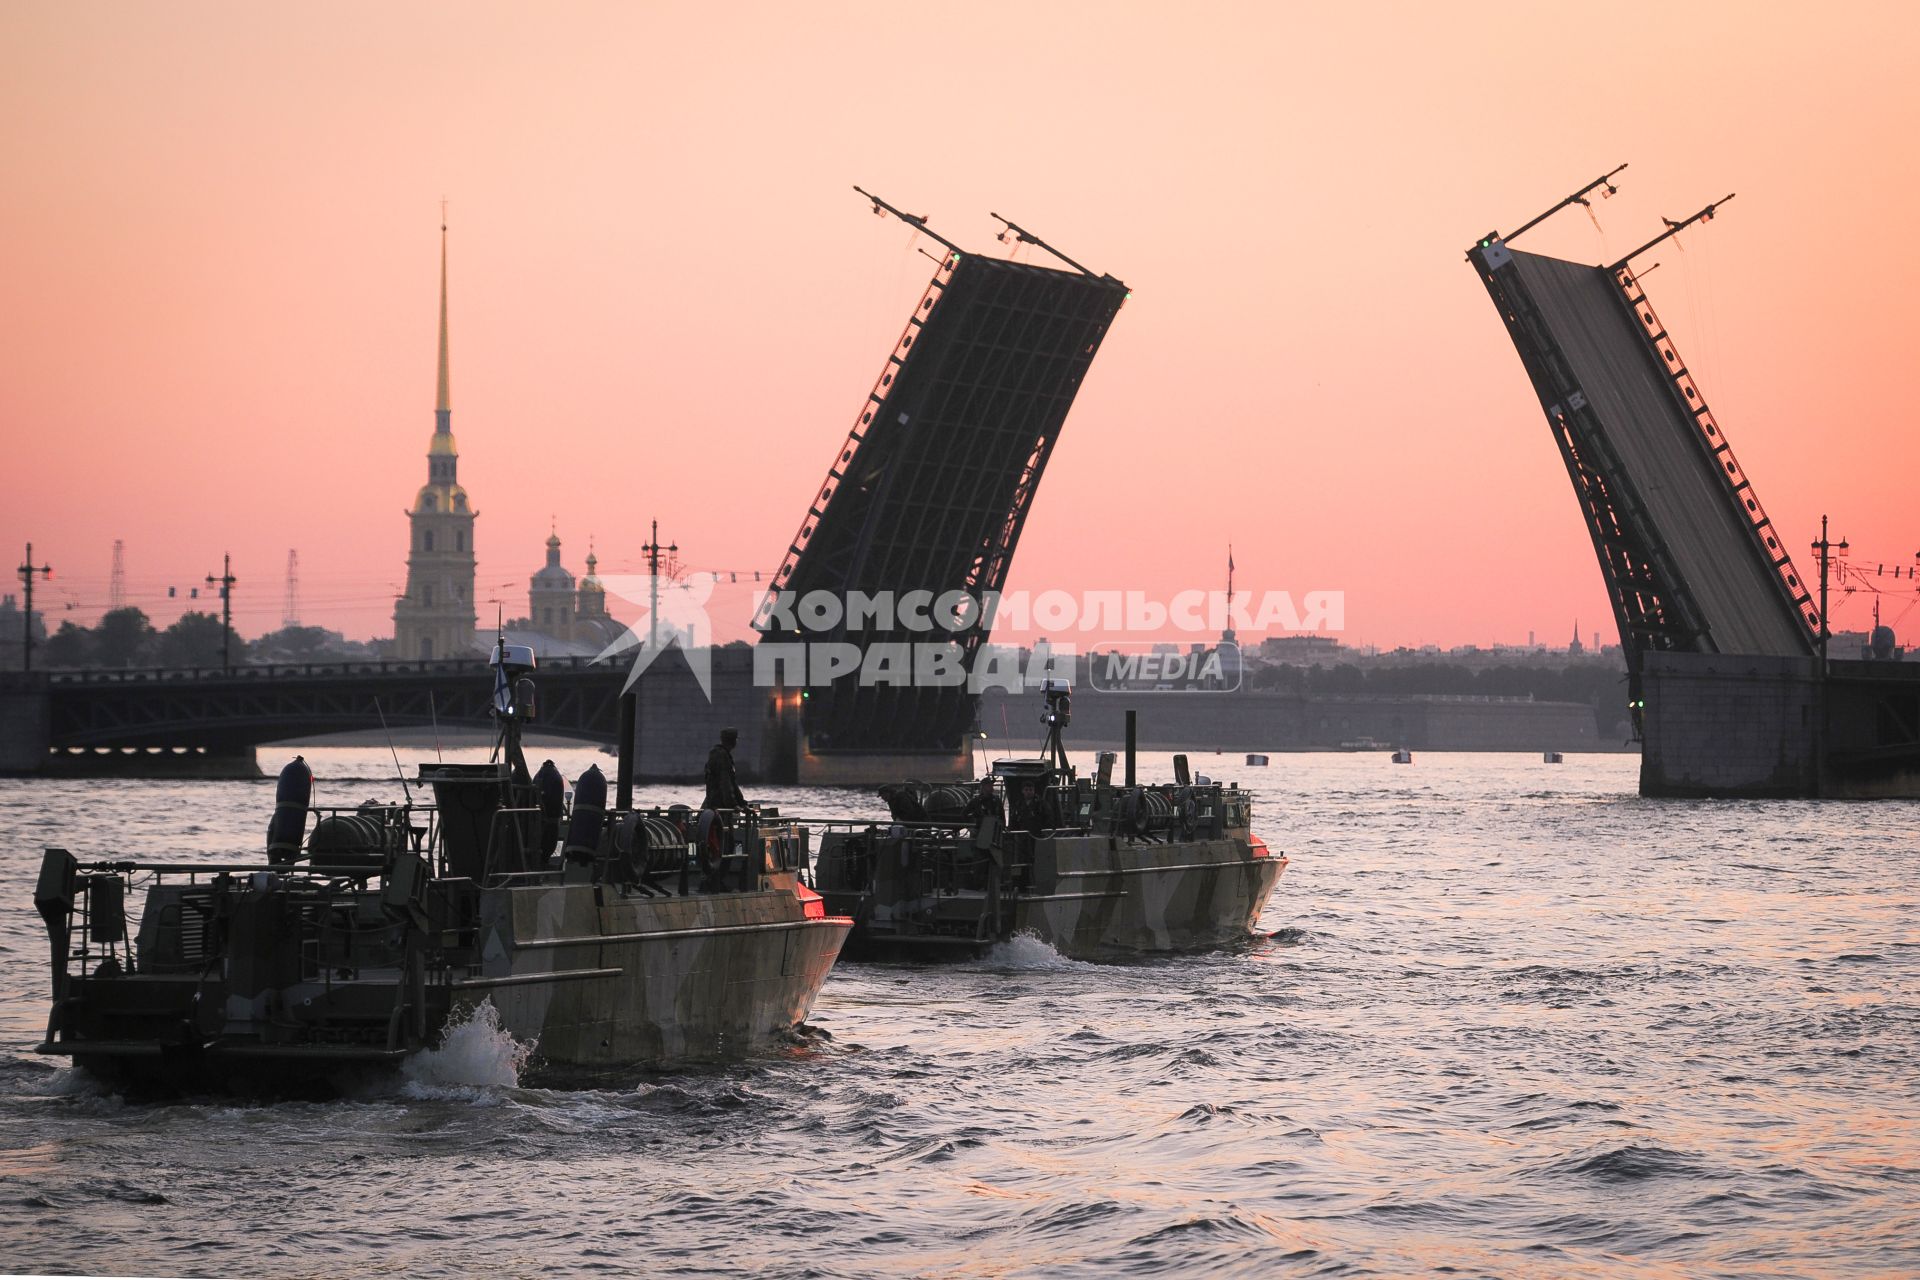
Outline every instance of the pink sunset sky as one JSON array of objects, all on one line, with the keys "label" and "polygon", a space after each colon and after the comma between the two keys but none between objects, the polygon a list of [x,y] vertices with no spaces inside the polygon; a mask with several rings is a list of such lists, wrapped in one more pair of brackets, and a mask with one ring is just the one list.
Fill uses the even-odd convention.
[{"label": "pink sunset sky", "polygon": [[[593,537],[605,572],[636,570],[651,518],[695,569],[773,570],[931,268],[903,224],[870,216],[857,181],[969,248],[998,251],[992,209],[1134,288],[1068,420],[1013,567],[1011,590],[1217,587],[1231,541],[1243,589],[1344,590],[1349,643],[1565,642],[1575,622],[1615,638],[1601,578],[1540,408],[1463,249],[1489,228],[1510,229],[1622,160],[1619,196],[1531,231],[1522,247],[1605,262],[1731,190],[1724,215],[1662,250],[1648,288],[1804,572],[1822,511],[1862,558],[1909,563],[1919,549],[1912,388],[1920,279],[1919,10],[1887,3],[1814,13],[1790,6],[1155,5],[77,5],[17,1],[0,10],[1,421],[7,458],[0,545],[53,563],[49,618],[92,622],[106,603],[111,544],[125,540],[129,599],[165,622],[230,551],[242,634],[279,625],[287,550],[300,551],[302,621],[387,636],[432,421],[440,200],[449,201],[453,420],[478,520],[480,597],[519,612],[553,519],[577,573]],[[1836,629],[1868,622],[1858,597],[1835,606]]]}]

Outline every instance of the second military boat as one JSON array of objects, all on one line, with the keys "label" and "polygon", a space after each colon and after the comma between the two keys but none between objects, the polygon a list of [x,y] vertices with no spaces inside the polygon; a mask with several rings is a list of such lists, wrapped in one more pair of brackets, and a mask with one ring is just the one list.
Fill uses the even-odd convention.
[{"label": "second military boat", "polygon": [[1114,783],[1115,753],[1101,753],[1095,778],[1079,779],[1061,743],[1072,705],[1065,682],[1049,680],[1045,688],[1047,739],[1040,758],[999,760],[974,788],[905,783],[882,787],[891,822],[825,824],[814,876],[829,912],[854,918],[847,953],[931,958],[972,952],[1017,935],[1030,933],[1069,958],[1104,959],[1216,947],[1246,940],[1289,861],[1251,832],[1253,795],[1233,785],[1188,775],[1184,757],[1176,757],[1176,779],[1170,784],[1134,785],[1131,753],[1122,783]]}]

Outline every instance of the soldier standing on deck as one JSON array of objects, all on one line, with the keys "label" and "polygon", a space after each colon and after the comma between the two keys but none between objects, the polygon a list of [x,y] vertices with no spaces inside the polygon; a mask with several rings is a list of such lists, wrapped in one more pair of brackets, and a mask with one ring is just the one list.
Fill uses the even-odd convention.
[{"label": "soldier standing on deck", "polygon": [[722,728],[719,742],[710,752],[705,769],[706,793],[703,808],[716,810],[744,808],[746,803],[738,785],[732,751],[738,740],[738,730],[732,727]]},{"label": "soldier standing on deck", "polygon": [[966,812],[966,819],[978,829],[991,816],[996,831],[1005,828],[1006,818],[1004,808],[994,788],[991,776],[980,779]]}]

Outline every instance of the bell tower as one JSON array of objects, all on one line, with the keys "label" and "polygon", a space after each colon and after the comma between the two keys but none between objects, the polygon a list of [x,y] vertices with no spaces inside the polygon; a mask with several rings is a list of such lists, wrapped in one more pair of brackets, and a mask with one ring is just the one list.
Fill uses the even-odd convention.
[{"label": "bell tower", "polygon": [[447,286],[447,226],[442,224],[437,396],[434,431],[428,451],[428,476],[408,514],[410,529],[407,587],[395,606],[394,658],[412,660],[464,657],[474,652],[475,632],[473,527],[476,514],[457,478],[458,451],[451,427]]}]

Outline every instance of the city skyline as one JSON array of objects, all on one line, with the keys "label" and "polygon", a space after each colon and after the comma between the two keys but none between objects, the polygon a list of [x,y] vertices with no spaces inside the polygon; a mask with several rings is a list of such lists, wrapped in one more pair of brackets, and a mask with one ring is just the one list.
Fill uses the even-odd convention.
[{"label": "city skyline", "polygon": [[[715,65],[660,57],[662,48],[714,48],[721,29],[696,14],[581,10],[578,26],[436,7],[370,16],[363,32],[288,13],[117,10],[112,20],[24,6],[0,18],[15,58],[0,135],[18,190],[0,210],[25,305],[1,322],[0,406],[18,479],[0,531],[57,567],[42,596],[51,626],[104,606],[112,541],[125,539],[131,604],[193,586],[234,553],[236,627],[251,635],[278,625],[286,550],[300,549],[304,619],[360,637],[386,635],[403,578],[404,514],[431,414],[439,200],[449,198],[464,479],[482,510],[476,602],[516,609],[553,520],[572,547],[592,538],[608,573],[638,571],[646,521],[657,516],[693,569],[770,572],[930,269],[906,227],[873,221],[849,185],[859,180],[970,249],[999,252],[988,211],[1005,213],[1135,288],[1067,424],[1013,566],[1010,589],[1214,588],[1231,541],[1244,582],[1273,589],[1345,591],[1348,644],[1496,643],[1609,616],[1603,587],[1539,409],[1461,250],[1480,231],[1513,226],[1623,159],[1620,196],[1530,231],[1531,248],[1599,262],[1732,189],[1740,199],[1662,260],[1648,283],[1804,572],[1823,510],[1866,559],[1912,557],[1894,477],[1920,458],[1899,394],[1920,259],[1900,215],[1920,177],[1877,143],[1917,114],[1898,84],[1917,24],[1892,6],[1819,31],[1732,8],[1684,13],[1623,72],[1605,32],[1578,15],[1540,14],[1527,32],[1490,32],[1409,7],[1374,60],[1359,19],[1274,13],[1162,20],[1146,9],[1045,13],[1000,82],[957,78],[927,94],[910,53],[944,24],[922,15],[827,30],[772,10]],[[1551,120],[1519,107],[1547,48],[1565,48]],[[1111,111],[1071,136],[1063,130],[1113,80]],[[1088,49],[1096,73],[1051,61],[1066,40]],[[1703,53],[1703,33],[1737,12],[1739,36]],[[1837,602],[1834,629],[1863,627],[1866,603]],[[1339,115],[1342,149],[1317,126]]]}]

